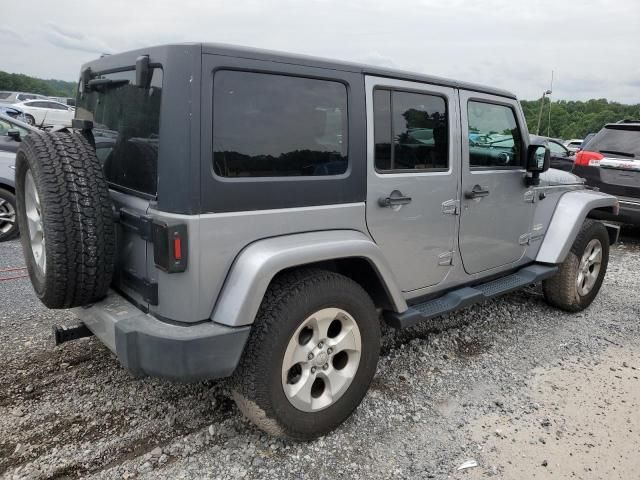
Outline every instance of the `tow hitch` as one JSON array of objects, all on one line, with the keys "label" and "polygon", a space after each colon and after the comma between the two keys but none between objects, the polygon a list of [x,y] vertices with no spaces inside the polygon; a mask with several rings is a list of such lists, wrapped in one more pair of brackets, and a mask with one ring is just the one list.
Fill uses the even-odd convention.
[{"label": "tow hitch", "polygon": [[75,340],[86,337],[94,335],[84,323],[80,323],[74,326],[62,326],[54,325],[53,330],[55,341],[55,345],[57,346],[63,343]]}]

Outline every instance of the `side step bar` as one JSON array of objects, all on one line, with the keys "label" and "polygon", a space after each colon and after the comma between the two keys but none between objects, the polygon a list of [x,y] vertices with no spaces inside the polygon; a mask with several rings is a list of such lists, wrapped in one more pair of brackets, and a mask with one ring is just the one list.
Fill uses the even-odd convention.
[{"label": "side step bar", "polygon": [[421,322],[471,305],[521,288],[551,277],[557,272],[558,267],[539,264],[533,264],[519,270],[512,274],[481,284],[470,287],[463,287],[449,292],[440,297],[410,307],[407,311],[400,313],[389,311],[384,312],[385,321],[393,328],[400,329],[413,326]]},{"label": "side step bar", "polygon": [[86,337],[92,336],[93,332],[83,323],[76,324],[78,325],[68,327],[55,325],[53,328],[54,339],[55,341],[55,345],[58,346],[63,343],[75,340]]}]

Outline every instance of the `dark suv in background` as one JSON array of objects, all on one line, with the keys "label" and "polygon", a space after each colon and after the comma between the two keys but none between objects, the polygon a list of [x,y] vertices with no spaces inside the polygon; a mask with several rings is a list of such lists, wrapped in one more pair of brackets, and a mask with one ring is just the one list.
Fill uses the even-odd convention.
[{"label": "dark suv in background", "polygon": [[615,195],[619,198],[620,214],[615,220],[640,225],[640,120],[624,120],[617,123],[605,125],[589,142],[585,149],[578,152],[574,164],[573,173],[585,178],[588,185],[599,189],[604,192]]}]

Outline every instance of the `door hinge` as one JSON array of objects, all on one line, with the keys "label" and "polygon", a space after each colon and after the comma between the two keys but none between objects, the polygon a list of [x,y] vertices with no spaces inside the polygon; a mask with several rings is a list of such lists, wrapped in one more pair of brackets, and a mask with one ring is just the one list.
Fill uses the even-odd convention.
[{"label": "door hinge", "polygon": [[438,256],[438,265],[441,266],[448,266],[453,265],[453,256],[454,252],[453,251],[449,251],[443,253]]},{"label": "door hinge", "polygon": [[141,295],[144,301],[152,305],[158,305],[158,284],[148,279],[139,277],[135,272],[127,270],[123,270],[121,274],[123,282],[132,289]]},{"label": "door hinge", "polygon": [[456,199],[452,199],[446,201],[442,203],[442,210],[443,214],[455,215],[459,215],[460,213],[460,201]]},{"label": "door hinge", "polygon": [[525,233],[519,236],[519,245],[529,245],[530,243],[531,234],[529,233]]},{"label": "door hinge", "polygon": [[152,229],[153,219],[149,216],[136,213],[125,208],[121,208],[119,212],[119,223],[128,230],[139,235],[144,241],[152,241]]}]

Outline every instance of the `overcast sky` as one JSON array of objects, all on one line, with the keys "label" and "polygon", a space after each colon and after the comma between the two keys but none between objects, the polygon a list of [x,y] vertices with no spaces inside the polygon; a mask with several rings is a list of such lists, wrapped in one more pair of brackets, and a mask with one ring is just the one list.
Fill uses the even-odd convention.
[{"label": "overcast sky", "polygon": [[248,1],[184,0],[166,2],[157,0],[58,0],[53,2],[23,0],[2,3],[0,70],[66,80],[76,80],[80,64],[99,55],[170,42],[203,41],[246,45],[380,65],[486,84],[512,90],[522,99],[538,98],[549,85],[551,70],[555,70],[554,99],[606,98],[626,103],[640,103],[640,0],[399,0],[378,2],[361,0],[252,0]]}]

